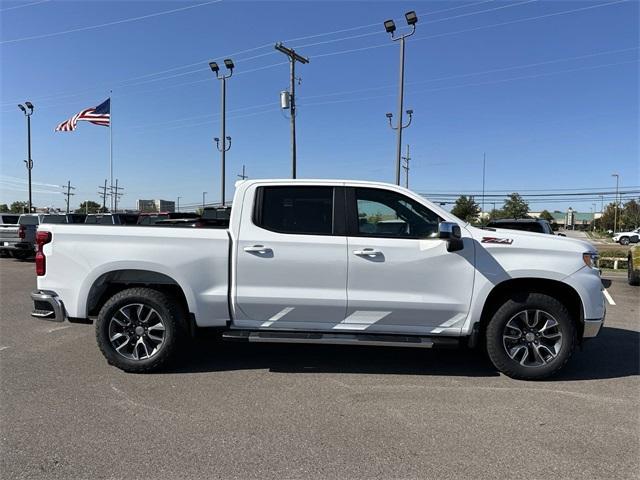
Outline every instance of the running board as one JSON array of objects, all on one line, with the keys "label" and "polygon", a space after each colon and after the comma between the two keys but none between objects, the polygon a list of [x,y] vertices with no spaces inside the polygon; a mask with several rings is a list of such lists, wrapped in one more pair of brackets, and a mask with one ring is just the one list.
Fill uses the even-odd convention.
[{"label": "running board", "polygon": [[458,340],[454,338],[439,338],[412,336],[365,334],[350,334],[286,332],[270,332],[239,330],[226,331],[222,336],[224,340],[247,341],[254,343],[288,343],[311,344],[351,345],[374,346],[404,347],[423,348],[431,348],[435,346],[458,346]]}]

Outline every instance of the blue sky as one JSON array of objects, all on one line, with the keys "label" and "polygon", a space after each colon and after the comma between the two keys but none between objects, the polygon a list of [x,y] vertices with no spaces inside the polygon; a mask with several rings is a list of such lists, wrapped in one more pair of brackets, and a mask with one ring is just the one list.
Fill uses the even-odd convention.
[{"label": "blue sky", "polygon": [[[232,57],[237,67],[228,84],[226,133],[234,139],[227,155],[228,193],[244,163],[251,178],[287,177],[290,173],[289,123],[278,108],[278,93],[289,85],[286,58],[272,48],[274,42],[283,41],[311,59],[297,70],[303,80],[298,89],[298,175],[309,178],[346,178],[394,181],[395,133],[390,130],[384,114],[397,109],[398,43],[391,42],[381,23],[391,17],[404,26],[403,12],[415,9],[420,17],[416,34],[407,41],[405,107],[415,110],[414,121],[404,136],[412,151],[411,187],[420,192],[464,192],[482,189],[482,152],[487,152],[486,190],[528,190],[615,186],[611,173],[620,172],[622,186],[640,186],[638,130],[638,1],[483,0],[390,2],[294,1],[283,2],[226,0],[216,3],[201,1],[1,1],[0,204],[26,198],[25,121],[16,104],[29,99],[37,108],[32,118],[35,204],[62,206],[65,200],[56,187],[70,181],[77,187],[72,207],[85,199],[97,200],[97,188],[108,175],[108,128],[82,123],[73,133],[54,133],[55,126],[83,108],[96,105],[112,94],[115,175],[126,190],[121,205],[133,208],[136,198],[181,198],[182,205],[199,203],[205,190],[209,201],[219,200],[220,160],[212,138],[219,136],[220,85],[208,68],[207,62]],[[570,205],[588,212],[592,202],[531,203],[532,208],[564,209]]]}]

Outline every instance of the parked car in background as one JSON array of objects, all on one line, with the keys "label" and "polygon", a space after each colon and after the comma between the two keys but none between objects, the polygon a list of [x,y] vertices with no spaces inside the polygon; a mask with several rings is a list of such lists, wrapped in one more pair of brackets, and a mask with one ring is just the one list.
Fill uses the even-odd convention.
[{"label": "parked car in background", "polygon": [[548,221],[543,219],[497,219],[489,222],[485,227],[526,231],[554,235],[553,229]]},{"label": "parked car in background", "polygon": [[640,228],[635,228],[637,229],[631,231],[619,232],[613,235],[613,241],[621,244],[622,245],[628,245],[631,243],[638,243],[640,240]]},{"label": "parked car in background", "polygon": [[67,214],[44,214],[41,220],[41,223],[64,224],[71,224],[84,223],[86,216],[85,214],[80,214],[71,213]]},{"label": "parked car in background", "polygon": [[36,261],[37,290],[31,293],[34,317],[58,321],[95,322],[97,343],[108,363],[129,372],[148,372],[162,367],[178,352],[181,339],[199,327],[217,328],[225,340],[257,342],[334,344],[426,348],[484,343],[495,368],[514,378],[539,379],[559,371],[582,340],[596,336],[604,323],[605,305],[595,248],[588,242],[508,230],[490,230],[474,228],[419,195],[397,185],[339,180],[247,180],[237,185],[228,228],[95,227],[67,225],[43,225],[39,231]]},{"label": "parked car in background", "polygon": [[191,212],[161,212],[159,213],[140,213],[137,220],[137,225],[152,225],[161,220],[172,219],[195,219],[200,218],[198,214]]},{"label": "parked car in background", "polygon": [[18,231],[19,227],[18,226],[19,214],[0,214],[0,254],[4,256],[9,254],[16,249],[16,245],[19,241]]},{"label": "parked car in background", "polygon": [[22,259],[30,258],[35,255],[36,235],[38,226],[45,215],[43,214],[21,214],[18,223],[18,233],[19,241],[16,245],[16,249],[11,253],[15,258]]},{"label": "parked car in background", "polygon": [[84,223],[87,224],[116,225],[137,225],[138,215],[137,213],[116,213],[114,214],[91,214],[87,215]]},{"label": "parked car in background", "polygon": [[629,285],[638,286],[640,285],[640,245],[636,245],[629,250],[628,257],[627,267],[628,273],[628,281]]}]

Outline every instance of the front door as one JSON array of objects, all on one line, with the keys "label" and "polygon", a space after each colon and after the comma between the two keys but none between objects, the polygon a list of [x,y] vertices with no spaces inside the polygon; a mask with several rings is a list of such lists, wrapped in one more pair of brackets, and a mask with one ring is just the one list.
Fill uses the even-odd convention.
[{"label": "front door", "polygon": [[441,219],[425,205],[398,192],[375,188],[348,188],[347,193],[348,231],[348,306],[347,317],[333,328],[337,330],[353,330],[382,333],[457,334],[469,311],[474,277],[474,248],[470,238],[464,238],[464,248],[456,252],[447,252],[445,241],[437,238],[438,226]]},{"label": "front door", "polygon": [[328,328],[344,319],[346,311],[347,240],[344,231],[344,213],[336,214],[336,208],[342,209],[343,201],[334,201],[336,196],[344,198],[344,188],[331,186],[274,186],[259,186],[255,191],[255,203],[251,191],[247,192],[248,201],[242,206],[254,214],[243,216],[236,248],[237,267],[235,296],[236,306],[234,325],[246,328],[319,330]]}]

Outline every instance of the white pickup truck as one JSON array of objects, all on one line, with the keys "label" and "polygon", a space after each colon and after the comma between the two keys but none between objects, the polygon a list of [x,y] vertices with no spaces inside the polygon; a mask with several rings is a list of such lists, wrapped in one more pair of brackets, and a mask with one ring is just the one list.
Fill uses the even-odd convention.
[{"label": "white pickup truck", "polygon": [[590,244],[577,240],[527,232],[475,228],[407,189],[382,183],[330,180],[248,180],[237,183],[229,227],[216,229],[92,225],[40,225],[36,260],[37,290],[32,293],[35,317],[58,321],[95,322],[98,345],[109,363],[129,372],[148,372],[162,367],[177,351],[180,342],[203,326],[221,330],[222,338],[255,342],[314,343],[428,348],[443,345],[484,345],[496,369],[514,378],[535,379],[552,375],[566,363],[578,343],[597,335],[604,321],[605,307],[599,271],[595,267],[596,252]]}]

